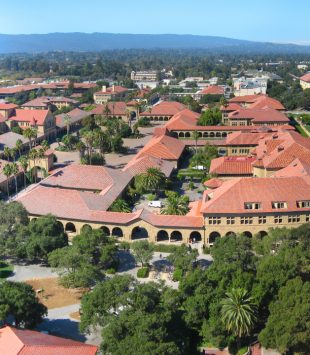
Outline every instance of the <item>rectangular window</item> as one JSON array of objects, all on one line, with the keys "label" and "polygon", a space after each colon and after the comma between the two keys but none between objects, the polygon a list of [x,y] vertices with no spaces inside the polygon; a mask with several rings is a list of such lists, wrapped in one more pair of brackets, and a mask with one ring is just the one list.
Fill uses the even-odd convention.
[{"label": "rectangular window", "polygon": [[258,223],[261,224],[265,224],[267,221],[267,217],[265,216],[259,216],[258,219]]},{"label": "rectangular window", "polygon": [[310,201],[308,200],[306,201],[297,201],[297,207],[300,208],[305,208],[310,207]]},{"label": "rectangular window", "polygon": [[296,223],[300,222],[300,216],[298,215],[292,215],[288,216],[288,222],[291,223]]},{"label": "rectangular window", "polygon": [[214,224],[212,225],[217,224],[221,224],[221,217],[209,217],[209,224]]},{"label": "rectangular window", "polygon": [[227,224],[231,225],[234,224],[235,224],[235,217],[227,217],[226,220]]},{"label": "rectangular window", "polygon": [[261,203],[257,202],[248,202],[244,203],[244,208],[247,209],[260,209],[261,207]]},{"label": "rectangular window", "polygon": [[274,219],[274,223],[282,223],[283,221],[283,220],[282,216],[275,216]]},{"label": "rectangular window", "polygon": [[240,220],[241,224],[245,224],[245,225],[249,224],[253,224],[253,218],[251,217],[241,217],[241,218]]},{"label": "rectangular window", "polygon": [[272,208],[275,209],[283,209],[287,208],[287,202],[279,201],[275,201],[277,202],[272,202]]},{"label": "rectangular window", "polygon": [[310,222],[310,215],[306,215],[306,222]]}]

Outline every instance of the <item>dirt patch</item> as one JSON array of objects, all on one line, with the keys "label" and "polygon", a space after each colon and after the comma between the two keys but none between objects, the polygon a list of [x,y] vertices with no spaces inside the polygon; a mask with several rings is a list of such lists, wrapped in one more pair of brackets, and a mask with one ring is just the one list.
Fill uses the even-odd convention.
[{"label": "dirt patch", "polygon": [[33,287],[40,301],[49,309],[57,308],[75,304],[80,302],[81,298],[86,291],[85,289],[67,289],[62,286],[58,284],[58,277],[54,278],[45,278],[26,280],[25,282]]}]

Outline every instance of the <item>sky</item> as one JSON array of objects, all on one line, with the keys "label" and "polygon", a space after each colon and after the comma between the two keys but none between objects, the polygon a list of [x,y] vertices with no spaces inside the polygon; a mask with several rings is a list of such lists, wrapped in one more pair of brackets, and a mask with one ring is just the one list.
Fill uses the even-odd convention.
[{"label": "sky", "polygon": [[257,1],[245,0],[54,0],[50,1],[38,0],[0,0],[0,34],[24,34],[62,32],[88,32],[162,34],[166,33],[175,34],[187,34],[220,36],[258,41],[285,42],[291,42],[301,44],[310,44],[310,29],[309,22],[310,0],[261,0]]}]

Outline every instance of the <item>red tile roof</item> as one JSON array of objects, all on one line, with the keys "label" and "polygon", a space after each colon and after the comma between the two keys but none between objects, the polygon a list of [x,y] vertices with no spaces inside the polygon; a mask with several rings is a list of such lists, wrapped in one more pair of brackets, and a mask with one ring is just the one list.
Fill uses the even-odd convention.
[{"label": "red tile roof", "polygon": [[[126,113],[127,107],[125,102],[108,102],[107,105],[110,111],[110,115],[113,116],[113,115],[118,116],[122,116],[126,115]],[[102,105],[96,105],[96,107],[94,109],[90,111],[91,114],[98,115],[105,115],[105,112],[106,104]]]},{"label": "red tile roof", "polygon": [[293,160],[288,166],[275,172],[273,175],[275,177],[280,177],[299,176],[305,176],[309,175],[310,177],[310,164],[308,164],[297,158],[298,159]]},{"label": "red tile roof", "polygon": [[150,111],[146,111],[140,114],[140,116],[172,116],[186,108],[186,106],[181,103],[170,101],[172,102],[165,101],[163,101],[153,106],[152,107]]},{"label": "red tile roof", "polygon": [[166,135],[161,135],[163,136],[154,137],[144,146],[136,156],[136,158],[147,155],[153,157],[161,159],[170,160],[178,160],[180,157],[185,147],[184,143],[180,140]]},{"label": "red tile roof", "polygon": [[107,87],[105,91],[99,91],[94,94],[104,95],[119,94],[123,93],[128,91],[128,89],[124,87],[115,85],[111,86],[113,87]]},{"label": "red tile roof", "polygon": [[69,98],[63,97],[55,97],[49,96],[51,97],[46,96],[42,96],[34,99],[23,104],[22,107],[46,107],[50,104],[62,103],[66,103],[74,105],[78,103],[78,101]]},{"label": "red tile roof", "polygon": [[201,116],[197,113],[185,108],[172,116],[165,126],[167,129],[171,131],[176,130],[185,130],[192,129],[192,127],[197,125],[198,118]]},{"label": "red tile roof", "polygon": [[224,145],[227,146],[241,146],[239,145],[248,146],[254,146],[258,145],[259,141],[267,136],[268,136],[274,133],[270,132],[266,133],[262,132],[250,132],[236,131],[238,132],[233,132],[227,135]]},{"label": "red tile roof", "polygon": [[0,103],[0,110],[8,110],[13,109],[18,107],[18,106],[12,103]]},{"label": "red tile roof", "polygon": [[241,176],[252,175],[252,162],[256,160],[254,157],[234,156],[225,157],[227,156],[223,157],[216,158],[211,161],[210,170],[209,172],[212,174],[223,175],[237,176]]},{"label": "red tile roof", "polygon": [[41,333],[36,331],[19,329],[12,327],[7,326],[0,329],[0,354],[3,355],[56,355],[95,355],[98,349],[97,346],[82,343],[82,342],[75,341]]},{"label": "red tile roof", "polygon": [[[238,178],[225,181],[220,187],[213,191],[207,190],[204,192],[201,212],[205,214],[248,214],[267,213],[271,212],[275,213],[301,211],[310,211],[310,208],[297,208],[296,201],[310,200],[310,176],[305,177],[269,178]],[[244,202],[255,202],[261,204],[261,208],[257,210],[253,210],[245,209]],[[283,201],[287,203],[287,209],[273,209],[271,203],[275,201]]]},{"label": "red tile roof", "polygon": [[209,180],[205,181],[203,185],[208,188],[213,189],[217,188],[221,186],[223,182],[221,179],[216,178],[212,178]]},{"label": "red tile roof", "polygon": [[207,95],[224,95],[224,88],[222,86],[212,85],[208,87],[207,87],[202,90],[198,92],[198,94]]},{"label": "red tile roof", "polygon": [[48,114],[49,114],[49,110],[40,110],[42,109],[37,110],[17,109],[15,111],[15,116],[10,117],[9,120],[17,121],[18,122],[28,122],[33,125],[35,124],[40,126],[44,125],[45,119],[46,119]]},{"label": "red tile roof", "polygon": [[252,95],[238,96],[233,98],[229,100],[231,103],[241,103],[252,104],[248,107],[253,108],[260,109],[266,107],[272,108],[278,110],[285,110],[285,107],[277,100],[262,94],[257,94],[259,95]]},{"label": "red tile roof", "polygon": [[252,124],[258,123],[274,124],[273,123],[287,124],[290,122],[289,118],[283,113],[268,107],[260,109],[246,108],[241,108],[228,114],[228,118],[233,119],[251,119]]},{"label": "red tile roof", "polygon": [[298,158],[308,164],[310,164],[310,139],[303,137],[299,134],[300,133],[287,131],[288,132],[279,132],[279,133],[267,138],[260,141],[254,152],[257,158],[257,162],[253,162],[253,166],[257,166],[257,164],[266,168],[275,170],[283,168],[290,164],[294,160]]},{"label": "red tile roof", "polygon": [[221,106],[220,110],[223,111],[235,111],[240,109],[242,107],[238,104],[236,103],[229,103],[225,106]]},{"label": "red tile roof", "polygon": [[300,76],[300,80],[304,81],[305,82],[310,83],[310,73],[308,73],[304,74],[301,78]]},{"label": "red tile roof", "polygon": [[142,173],[146,171],[150,167],[159,169],[164,173],[166,177],[169,177],[174,169],[175,163],[173,162],[162,159],[156,158],[147,155],[136,158],[136,156],[128,162],[126,166],[123,169],[123,171],[128,171],[134,176]]},{"label": "red tile roof", "polygon": [[66,125],[65,120],[64,120],[67,115],[70,117],[70,124],[72,124],[76,123],[80,121],[84,118],[88,117],[90,114],[90,112],[85,111],[78,108],[76,108],[71,111],[67,113],[63,113],[56,116],[55,115],[56,122],[56,126],[59,127],[65,127]]}]

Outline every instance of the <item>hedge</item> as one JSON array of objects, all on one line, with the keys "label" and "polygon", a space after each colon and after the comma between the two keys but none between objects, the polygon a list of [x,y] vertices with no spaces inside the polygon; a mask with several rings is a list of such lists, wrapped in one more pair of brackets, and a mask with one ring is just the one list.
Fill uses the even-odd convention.
[{"label": "hedge", "polygon": [[147,267],[142,268],[138,269],[137,273],[137,277],[140,278],[147,278],[149,275],[149,268]]}]

